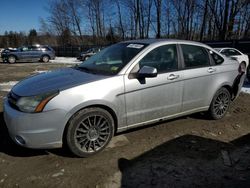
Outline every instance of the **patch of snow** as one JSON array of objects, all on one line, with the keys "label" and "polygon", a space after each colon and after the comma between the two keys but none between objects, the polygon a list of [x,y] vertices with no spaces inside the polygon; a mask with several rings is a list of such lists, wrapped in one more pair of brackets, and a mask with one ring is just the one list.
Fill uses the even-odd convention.
[{"label": "patch of snow", "polygon": [[0,91],[4,91],[9,92],[13,86],[17,84],[19,82],[17,81],[11,81],[7,82],[4,82],[0,83]]},{"label": "patch of snow", "polygon": [[50,60],[51,63],[66,64],[79,64],[82,62],[78,60],[74,57],[57,57],[53,60]]},{"label": "patch of snow", "polygon": [[250,95],[250,88],[248,87],[242,87],[241,91],[245,93],[249,93]]},{"label": "patch of snow", "polygon": [[34,73],[36,74],[48,72],[50,70],[36,70],[31,73]]}]

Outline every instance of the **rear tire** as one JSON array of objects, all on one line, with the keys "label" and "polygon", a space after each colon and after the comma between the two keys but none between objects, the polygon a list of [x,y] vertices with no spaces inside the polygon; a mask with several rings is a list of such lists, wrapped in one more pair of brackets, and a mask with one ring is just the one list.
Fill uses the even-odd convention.
[{"label": "rear tire", "polygon": [[217,120],[223,118],[226,114],[230,104],[231,99],[231,95],[229,91],[225,88],[224,87],[218,90],[213,98],[212,103],[211,101],[210,107],[208,111],[208,114],[211,119]]},{"label": "rear tire", "polygon": [[8,63],[12,64],[16,63],[16,57],[12,55],[8,56],[8,60],[7,58],[8,62]]},{"label": "rear tire", "polygon": [[41,62],[48,63],[50,58],[49,57],[48,55],[43,55],[45,56],[42,56],[41,60],[43,61]]},{"label": "rear tire", "polygon": [[110,113],[103,109],[99,108],[93,108],[87,108],[77,112],[69,122],[66,132],[66,141],[67,145],[71,152],[79,157],[88,157],[93,155],[103,150],[107,145],[110,141],[114,134],[114,121]]}]

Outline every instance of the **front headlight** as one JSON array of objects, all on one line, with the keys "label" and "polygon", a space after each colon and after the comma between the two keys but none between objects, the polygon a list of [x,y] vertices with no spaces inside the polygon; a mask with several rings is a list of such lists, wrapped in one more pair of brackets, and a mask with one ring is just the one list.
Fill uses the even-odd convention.
[{"label": "front headlight", "polygon": [[17,101],[16,105],[19,109],[20,111],[32,113],[37,112],[41,112],[44,108],[47,103],[59,93],[60,92],[51,92],[47,93],[35,96],[26,97],[22,97]]}]

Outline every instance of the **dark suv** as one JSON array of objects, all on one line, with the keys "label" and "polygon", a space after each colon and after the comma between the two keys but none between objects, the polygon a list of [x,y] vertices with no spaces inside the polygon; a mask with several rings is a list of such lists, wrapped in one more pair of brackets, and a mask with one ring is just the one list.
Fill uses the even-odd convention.
[{"label": "dark suv", "polygon": [[77,56],[77,60],[81,61],[85,61],[86,60],[90,57],[94,55],[98,52],[102,50],[104,48],[101,47],[99,48],[91,48],[88,50],[81,53],[80,54],[78,58]]},{"label": "dark suv", "polygon": [[35,61],[39,60],[43,62],[49,62],[50,59],[55,59],[55,51],[50,47],[46,45],[33,45],[31,46],[22,46],[15,50],[5,49],[2,53],[2,58],[4,62],[13,63],[14,63],[17,61]]}]

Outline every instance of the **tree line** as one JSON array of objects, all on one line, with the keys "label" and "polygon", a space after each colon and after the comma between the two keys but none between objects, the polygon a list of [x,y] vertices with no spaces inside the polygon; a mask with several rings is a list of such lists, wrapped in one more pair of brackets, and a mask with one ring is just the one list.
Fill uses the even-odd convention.
[{"label": "tree line", "polygon": [[[111,43],[123,40],[145,38],[176,38],[181,39],[202,41],[207,40],[220,40],[243,39],[250,38],[250,0],[154,0],[52,0],[47,8],[49,15],[48,17],[40,19],[40,29],[37,35],[33,37],[33,41],[47,43],[51,45],[71,45],[94,44],[100,44]],[[26,37],[26,43],[30,41],[31,31]],[[10,32],[4,36],[10,37]],[[21,33],[16,35],[22,35]]]}]

